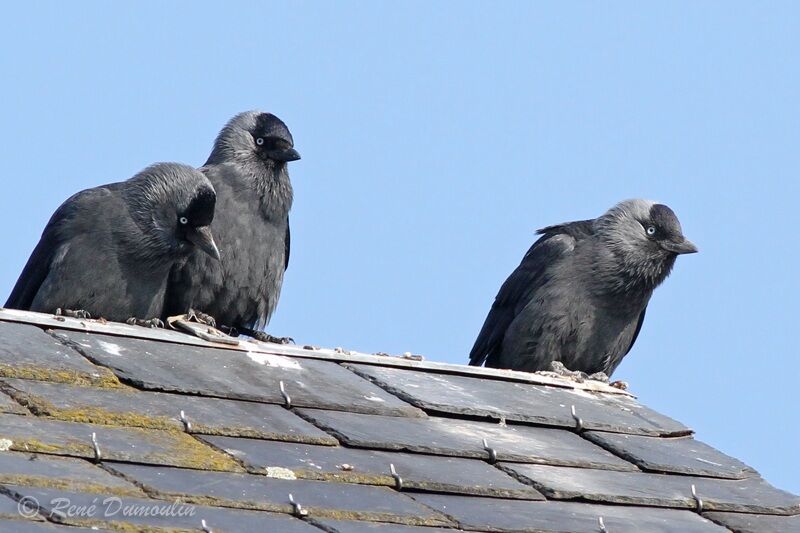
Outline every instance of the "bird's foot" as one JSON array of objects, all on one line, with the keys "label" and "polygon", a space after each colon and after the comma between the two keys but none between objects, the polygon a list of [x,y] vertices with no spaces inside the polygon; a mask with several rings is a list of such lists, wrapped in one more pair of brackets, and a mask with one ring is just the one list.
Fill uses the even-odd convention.
[{"label": "bird's foot", "polygon": [[216,328],[216,320],[212,316],[197,310],[190,308],[186,315],[186,319],[190,321],[194,321],[212,327]]},{"label": "bird's foot", "polygon": [[269,334],[265,332],[259,331],[253,331],[248,333],[251,337],[259,341],[264,342],[279,344],[294,344],[295,342],[293,338],[289,337],[276,337]]},{"label": "bird's foot", "polygon": [[231,326],[221,325],[220,324],[219,329],[224,333],[231,337],[238,337],[239,335],[239,330],[236,328]]},{"label": "bird's foot", "polygon": [[130,317],[126,322],[127,324],[132,325],[145,327],[152,328],[165,328],[164,322],[158,318],[144,319],[139,319],[135,317]]},{"label": "bird's foot", "polygon": [[609,379],[608,375],[603,372],[598,372],[588,375],[588,379],[590,380],[599,381],[605,383],[609,383]]},{"label": "bird's foot", "polygon": [[74,310],[61,308],[57,308],[54,313],[55,316],[64,316],[73,318],[84,319],[92,319],[91,314],[84,310]]},{"label": "bird's foot", "polygon": [[544,374],[550,376],[557,377],[581,383],[590,378],[585,372],[569,370],[564,364],[559,361],[552,361],[548,370],[541,372]]},{"label": "bird's foot", "polygon": [[629,386],[627,382],[619,380],[617,380],[608,384],[610,386],[624,391],[628,390]]}]

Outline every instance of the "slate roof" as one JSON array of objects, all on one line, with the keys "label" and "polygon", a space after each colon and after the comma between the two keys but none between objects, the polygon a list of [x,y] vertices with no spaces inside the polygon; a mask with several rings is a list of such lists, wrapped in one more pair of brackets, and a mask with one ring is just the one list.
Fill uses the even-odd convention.
[{"label": "slate roof", "polygon": [[694,439],[690,428],[639,403],[632,395],[598,382],[575,383],[550,376],[328,350],[223,339],[212,342],[184,333],[0,309],[0,531],[31,532],[98,530],[316,533],[427,533],[463,531],[610,532],[800,532],[800,498],[770,486],[752,468]]}]

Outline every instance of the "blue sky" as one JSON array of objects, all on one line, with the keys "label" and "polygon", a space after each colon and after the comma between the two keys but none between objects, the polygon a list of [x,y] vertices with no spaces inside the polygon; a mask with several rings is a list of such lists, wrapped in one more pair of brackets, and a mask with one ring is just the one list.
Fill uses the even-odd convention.
[{"label": "blue sky", "polygon": [[0,292],[4,300],[54,208],[79,189],[128,178],[151,162],[169,160],[202,165],[219,128],[235,113],[255,107],[275,113],[289,125],[303,159],[290,165],[296,198],[292,216],[292,255],[283,295],[269,331],[308,343],[361,350],[420,353],[433,360],[463,363],[497,290],[535,238],[533,230],[549,224],[598,216],[618,200],[633,197],[653,198],[673,207],[701,254],[679,258],[673,274],[655,294],[640,338],[614,377],[628,381],[643,402],[695,428],[699,438],[753,465],[777,486],[800,493],[796,324],[799,317],[797,208],[800,170],[800,59],[800,7],[791,3],[677,2],[656,6],[651,3],[540,3],[410,2],[299,2],[255,6],[253,2],[227,3],[223,11],[198,2],[62,3],[37,2],[6,5],[0,41],[0,112],[4,194],[0,196],[0,229],[4,249],[0,272]]}]

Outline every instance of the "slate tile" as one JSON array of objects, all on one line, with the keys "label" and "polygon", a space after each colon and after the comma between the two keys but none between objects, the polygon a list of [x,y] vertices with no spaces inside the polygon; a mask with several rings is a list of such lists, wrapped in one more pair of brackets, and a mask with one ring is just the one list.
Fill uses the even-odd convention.
[{"label": "slate tile", "polygon": [[340,366],[331,362],[287,357],[262,353],[226,350],[61,330],[58,335],[68,340],[87,357],[98,364],[110,367],[122,379],[140,388],[282,404],[284,400],[278,382],[283,381],[293,405],[403,416],[423,416],[422,412]]},{"label": "slate tile", "polygon": [[460,529],[434,527],[408,526],[404,525],[373,522],[354,521],[327,519],[319,519],[313,521],[333,533],[447,533],[457,533]]},{"label": "slate tile", "polygon": [[112,389],[76,386],[28,380],[4,379],[0,384],[7,391],[36,414],[50,416],[61,420],[162,429],[183,430],[184,426],[180,420],[180,411],[184,412],[191,425],[191,433],[238,436],[332,445],[337,444],[336,440],[286,409],[277,405],[175,394],[141,391],[131,388]]},{"label": "slate tile", "polygon": [[46,380],[63,383],[93,384],[100,386],[119,386],[118,379],[107,369],[95,366],[77,352],[59,342],[55,338],[36,327],[24,324],[0,322],[0,377],[5,377]]},{"label": "slate tile", "polygon": [[95,433],[104,460],[112,460],[180,466],[188,468],[198,468],[235,471],[241,469],[231,458],[204,445],[189,435],[182,432],[133,428],[123,428],[93,424],[73,423],[28,416],[0,414],[0,438],[12,441],[7,449],[89,458],[94,458],[94,451],[90,436]]},{"label": "slate tile", "polygon": [[414,494],[414,499],[453,518],[462,529],[469,530],[500,532],[575,533],[596,533],[600,532],[599,517],[603,518],[604,525],[609,533],[725,533],[726,530],[692,512],[676,510],[626,506],[616,506],[554,501],[535,502],[427,494]]},{"label": "slate tile", "polygon": [[516,425],[505,426],[495,423],[442,418],[438,417],[417,418],[384,417],[321,410],[299,409],[298,413],[337,437],[348,446],[409,451],[428,454],[487,459],[489,455],[483,447],[483,438],[496,450],[498,460],[548,464],[567,465],[620,470],[637,470],[634,466],[567,430]]},{"label": "slate tile", "polygon": [[705,510],[763,513],[768,514],[800,514],[800,498],[771,486],[759,478],[748,478],[741,480],[730,480],[691,476],[607,471],[588,469],[516,464],[504,464],[500,466],[530,482],[548,498],[559,499],[581,499],[604,502],[695,509],[696,505],[691,493],[691,485],[694,484]]},{"label": "slate tile", "polygon": [[629,396],[596,393],[587,391],[486,379],[359,364],[346,364],[345,367],[373,381],[391,393],[429,412],[458,414],[565,427],[575,427],[576,423],[571,413],[571,406],[575,406],[577,415],[582,419],[584,428],[645,435],[685,435],[692,432],[689,428],[640,404]]},{"label": "slate tile", "polygon": [[113,475],[84,459],[41,454],[36,454],[7,451],[0,453],[0,484],[27,485],[85,492],[105,492],[121,495],[144,495],[137,487],[121,478]]},{"label": "slate tile", "polygon": [[757,474],[752,468],[706,444],[689,437],[679,437],[663,438],[590,431],[582,433],[584,437],[623,458],[635,464],[644,470],[734,479],[742,479]]},{"label": "slate tile", "polygon": [[388,488],[345,483],[302,480],[286,480],[251,474],[226,473],[124,464],[108,464],[111,468],[146,487],[149,492],[163,498],[179,497],[186,501],[202,504],[247,508],[290,513],[292,509],[288,498],[289,494],[314,517],[328,517],[345,519],[381,521],[414,525],[440,525],[449,523],[442,516],[428,509],[409,498]]},{"label": "slate tile", "polygon": [[211,436],[202,438],[244,462],[249,471],[273,477],[344,481],[344,482],[395,486],[396,482],[390,473],[390,464],[394,465],[396,471],[401,477],[405,489],[527,499],[544,499],[539,493],[481,460],[336,447],[319,446]]},{"label": "slate tile", "polygon": [[713,512],[703,513],[703,516],[717,523],[726,527],[735,533],[800,533],[800,515],[788,516],[764,515],[741,513]]},{"label": "slate tile", "polygon": [[[318,529],[288,515],[196,505],[177,501],[92,494],[16,486],[8,486],[10,490],[20,497],[36,498],[43,514],[58,522],[73,525],[108,527],[115,530],[132,531],[157,530],[201,532],[201,521],[205,520],[208,527],[216,533],[251,532],[259,531],[287,533],[319,533]],[[62,528],[59,531],[73,531]]]}]

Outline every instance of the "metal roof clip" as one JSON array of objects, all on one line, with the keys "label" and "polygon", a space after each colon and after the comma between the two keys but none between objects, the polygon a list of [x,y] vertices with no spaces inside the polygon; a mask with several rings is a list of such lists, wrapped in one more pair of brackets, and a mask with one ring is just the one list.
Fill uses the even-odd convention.
[{"label": "metal roof clip", "polygon": [[403,490],[403,480],[401,476],[397,472],[395,468],[394,464],[390,463],[390,472],[395,482],[395,486],[396,490],[401,491]]},{"label": "metal roof clip", "polygon": [[213,533],[213,531],[207,524],[205,520],[206,519],[201,519],[201,527],[203,532],[206,533]]},{"label": "metal roof clip", "polygon": [[292,402],[291,398],[287,392],[286,391],[285,386],[283,380],[279,381],[279,385],[281,393],[284,399],[284,406],[289,410],[292,406]]},{"label": "metal roof clip", "polygon": [[289,497],[289,501],[293,508],[293,514],[300,518],[304,517],[308,515],[308,511],[302,507],[299,503],[295,501],[292,494],[290,492]]},{"label": "metal roof clip", "polygon": [[598,518],[599,528],[600,533],[609,533],[604,523],[604,520],[602,516]]},{"label": "metal roof clip", "polygon": [[576,409],[574,405],[571,405],[571,414],[576,424],[575,428],[576,432],[581,432],[584,428],[583,422],[582,418],[577,415],[576,413]]},{"label": "metal roof clip", "polygon": [[486,438],[483,438],[482,445],[483,443],[483,448],[489,455],[489,461],[492,465],[497,462],[497,451],[492,447],[490,447]]},{"label": "metal roof clip", "polygon": [[96,434],[94,431],[91,435],[91,441],[93,446],[94,454],[94,459],[96,463],[100,463],[102,460],[102,454],[99,445],[97,441]]},{"label": "metal roof clip", "polygon": [[692,496],[694,500],[696,503],[696,509],[697,513],[702,513],[703,511],[704,504],[702,499],[701,499],[697,493],[696,488],[694,484],[691,485],[691,490]]},{"label": "metal roof clip", "polygon": [[180,420],[182,423],[186,432],[189,433],[192,431],[192,425],[191,423],[186,416],[184,410],[180,410]]}]

